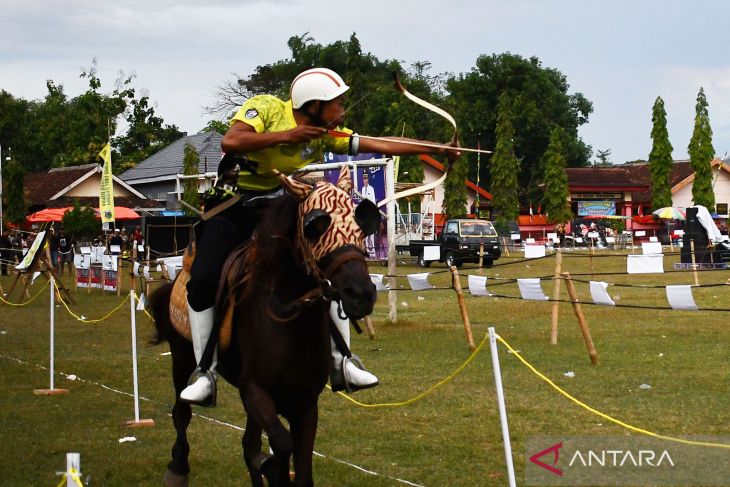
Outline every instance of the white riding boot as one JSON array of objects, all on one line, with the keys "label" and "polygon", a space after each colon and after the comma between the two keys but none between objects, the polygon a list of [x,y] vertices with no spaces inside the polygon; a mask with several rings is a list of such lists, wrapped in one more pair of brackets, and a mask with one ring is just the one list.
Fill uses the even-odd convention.
[{"label": "white riding boot", "polygon": [[[211,365],[206,373],[202,373],[198,369],[192,374],[188,385],[180,394],[180,399],[185,402],[209,406],[215,405],[215,395],[216,391],[215,382],[215,376],[214,372],[217,365],[217,346],[213,354]],[[214,322],[214,306],[199,312],[195,311],[188,305],[189,320],[191,329],[192,340],[196,362],[199,364],[212,330]]]},{"label": "white riding boot", "polygon": [[[345,390],[351,392],[361,389],[373,387],[379,384],[378,378],[366,370],[359,358],[353,354],[351,358],[344,357],[337,347],[334,339],[330,336],[331,344],[331,350],[334,361],[334,366],[330,376],[330,381],[333,391]],[[339,303],[332,300],[330,308],[330,316],[335,325],[348,347],[350,346],[350,326],[349,319],[343,319],[338,315]]]}]

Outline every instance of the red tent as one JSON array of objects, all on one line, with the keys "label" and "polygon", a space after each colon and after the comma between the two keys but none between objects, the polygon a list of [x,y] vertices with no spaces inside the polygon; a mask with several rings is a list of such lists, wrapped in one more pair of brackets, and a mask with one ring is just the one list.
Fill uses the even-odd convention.
[{"label": "red tent", "polygon": [[[69,207],[65,208],[53,208],[41,210],[30,215],[26,219],[29,223],[48,222],[52,221],[57,222],[62,221],[63,216],[67,211],[71,211],[73,207]],[[140,215],[131,209],[124,207],[115,207],[114,210],[116,220],[126,220],[139,219]],[[99,208],[93,208],[98,219],[99,217]]]}]

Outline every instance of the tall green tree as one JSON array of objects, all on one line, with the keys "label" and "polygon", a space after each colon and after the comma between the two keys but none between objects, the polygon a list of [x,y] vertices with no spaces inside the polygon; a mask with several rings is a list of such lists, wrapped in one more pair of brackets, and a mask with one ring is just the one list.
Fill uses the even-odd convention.
[{"label": "tall green tree", "polygon": [[652,143],[652,149],[649,155],[648,163],[651,176],[652,192],[652,208],[655,210],[663,207],[672,206],[670,179],[671,172],[673,164],[672,153],[673,148],[669,140],[667,128],[666,112],[664,107],[664,103],[662,97],[657,97],[653,106],[652,113],[652,129],[651,133]]},{"label": "tall green tree", "polygon": [[2,172],[4,188],[3,195],[6,202],[4,216],[6,220],[15,224],[19,224],[24,221],[27,209],[24,192],[24,177],[25,171],[22,164],[14,157],[3,165]]},{"label": "tall green tree", "polygon": [[574,216],[569,206],[568,199],[569,195],[568,180],[566,170],[566,159],[563,152],[562,139],[564,135],[561,127],[556,127],[551,131],[550,142],[543,157],[543,164],[545,168],[544,180],[545,190],[542,200],[542,205],[550,221],[554,223],[563,223],[569,221]]},{"label": "tall green tree", "polygon": [[514,131],[511,119],[512,113],[511,101],[507,93],[503,93],[499,98],[499,103],[497,107],[496,146],[491,160],[490,171],[490,191],[493,196],[492,204],[497,225],[503,232],[509,222],[516,220],[519,213],[518,189],[519,189],[518,175],[520,171],[520,162],[515,155],[514,144]]},{"label": "tall green tree", "polygon": [[467,206],[466,187],[463,181],[466,179],[468,171],[464,160],[453,161],[449,165],[450,169],[444,184],[444,189],[443,210],[448,218],[462,218],[466,216],[467,212]]},{"label": "tall green tree", "polygon": [[[496,131],[499,99],[503,93],[507,93],[512,101],[512,122],[515,132],[513,144],[515,155],[521,162],[518,190],[523,203],[530,200],[538,200],[540,193],[539,185],[544,173],[542,158],[549,142],[552,127],[556,125],[565,129],[563,147],[568,167],[581,167],[589,165],[591,148],[582,141],[578,134],[578,128],[586,123],[593,109],[591,103],[580,93],[569,94],[570,87],[565,76],[556,69],[545,67],[537,57],[527,59],[510,53],[479,56],[473,70],[449,78],[446,85],[449,96],[448,101],[461,125],[462,145],[471,147],[476,146],[477,139],[487,149],[496,147],[498,135]],[[480,179],[485,181],[492,163],[483,161]],[[470,156],[471,178],[475,175],[476,157]]]},{"label": "tall green tree", "polygon": [[711,162],[714,158],[715,152],[712,143],[712,130],[710,124],[708,109],[708,103],[703,88],[700,88],[697,98],[695,120],[693,133],[688,148],[692,168],[695,173],[692,191],[693,200],[695,205],[702,205],[713,211],[715,205],[714,190],[713,192]]},{"label": "tall green tree", "polygon": [[[187,142],[184,149],[183,168],[183,174],[187,176],[199,175],[199,154],[193,145]],[[194,208],[200,208],[198,189],[198,179],[185,179],[183,183],[184,191],[182,197],[183,201]],[[188,216],[197,216],[198,214],[183,204],[183,212]]]}]

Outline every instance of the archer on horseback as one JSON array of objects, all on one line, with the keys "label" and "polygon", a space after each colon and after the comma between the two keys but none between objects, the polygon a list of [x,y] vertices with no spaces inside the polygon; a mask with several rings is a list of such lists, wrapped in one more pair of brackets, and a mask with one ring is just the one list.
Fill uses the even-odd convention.
[{"label": "archer on horseback", "polygon": [[[195,358],[199,366],[180,396],[183,401],[205,405],[214,404],[217,351],[204,353],[213,329],[217,285],[225,260],[232,251],[252,236],[265,208],[282,191],[275,171],[288,175],[311,163],[321,160],[326,151],[354,155],[361,151],[397,155],[444,153],[450,148],[426,142],[401,138],[361,138],[350,130],[339,126],[345,118],[344,95],[350,88],[337,73],[324,67],[303,71],[292,82],[289,102],[270,95],[255,96],[245,102],[231,120],[229,129],[221,143],[225,155],[218,173],[238,176],[231,183],[231,201],[235,198],[236,204],[220,203],[217,214],[205,222],[204,229],[196,242],[197,249],[187,286],[189,318]],[[358,360],[347,360],[333,338],[332,343],[333,366],[330,379],[333,390],[355,390],[376,386],[379,379],[364,368]],[[338,301],[332,301],[330,315],[343,340],[336,339],[349,347],[349,319],[343,317]],[[350,137],[334,137],[327,131],[336,129]]]}]

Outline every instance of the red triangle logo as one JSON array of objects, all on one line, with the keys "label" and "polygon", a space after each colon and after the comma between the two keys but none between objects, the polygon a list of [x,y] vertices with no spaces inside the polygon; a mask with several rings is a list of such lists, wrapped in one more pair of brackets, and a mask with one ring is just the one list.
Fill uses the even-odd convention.
[{"label": "red triangle logo", "polygon": [[[529,458],[529,460],[540,467],[545,469],[559,476],[563,476],[563,471],[555,467],[557,464],[559,457],[559,449],[564,445],[560,442],[545,449],[535,454]],[[546,464],[538,459],[550,453],[551,451],[553,454],[553,458],[552,465]]]}]

